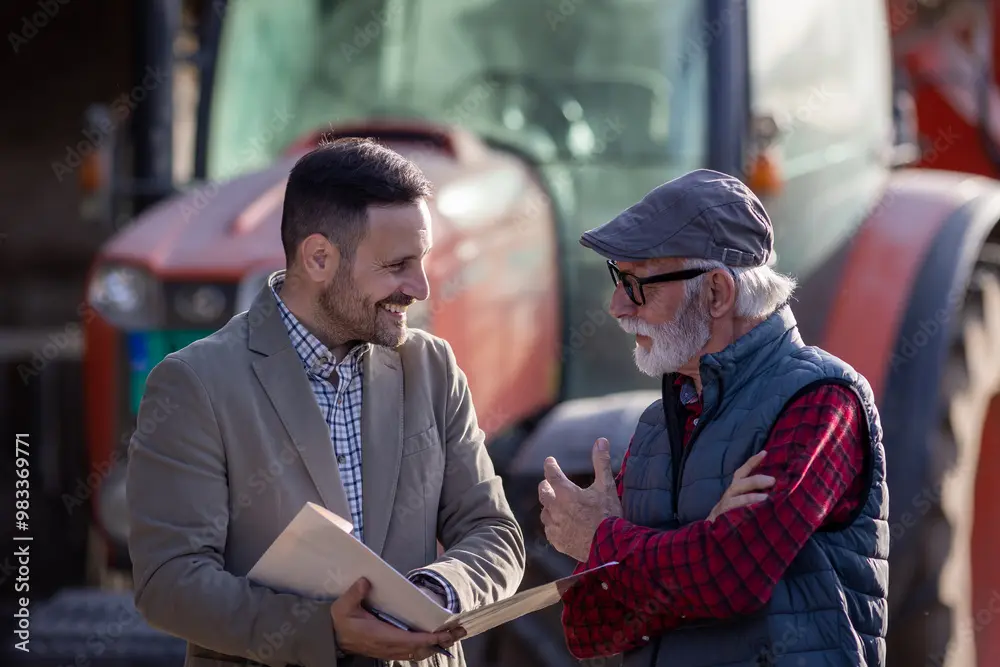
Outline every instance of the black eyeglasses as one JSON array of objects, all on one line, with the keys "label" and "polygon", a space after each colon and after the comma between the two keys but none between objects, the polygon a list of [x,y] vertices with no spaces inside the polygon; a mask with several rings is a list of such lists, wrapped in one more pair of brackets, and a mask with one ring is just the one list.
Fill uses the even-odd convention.
[{"label": "black eyeglasses", "polygon": [[642,286],[648,284],[679,281],[687,280],[711,271],[713,269],[688,269],[649,276],[640,278],[630,273],[621,271],[613,260],[608,260],[607,264],[613,281],[616,287],[622,284],[626,293],[635,305],[645,305],[645,299]]}]

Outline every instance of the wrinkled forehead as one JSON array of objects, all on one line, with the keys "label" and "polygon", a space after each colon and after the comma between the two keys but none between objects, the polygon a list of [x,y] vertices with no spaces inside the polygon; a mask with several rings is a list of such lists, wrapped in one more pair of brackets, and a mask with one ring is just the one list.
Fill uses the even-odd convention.
[{"label": "wrinkled forehead", "polygon": [[663,257],[631,262],[624,262],[620,261],[616,263],[620,270],[640,276],[650,275],[660,273],[675,271],[683,268],[683,259],[678,257]]}]

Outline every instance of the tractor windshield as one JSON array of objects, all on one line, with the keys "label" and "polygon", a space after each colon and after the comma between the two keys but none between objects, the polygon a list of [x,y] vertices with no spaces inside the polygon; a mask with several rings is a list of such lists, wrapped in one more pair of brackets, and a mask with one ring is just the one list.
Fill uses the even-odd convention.
[{"label": "tractor windshield", "polygon": [[704,35],[697,34],[703,3],[699,0],[386,0],[239,0],[229,3],[216,66],[208,154],[208,178],[224,178],[267,165],[295,139],[338,122],[381,117],[413,117],[460,124],[483,135],[516,145],[543,163],[614,163],[619,166],[698,165],[704,151]]}]

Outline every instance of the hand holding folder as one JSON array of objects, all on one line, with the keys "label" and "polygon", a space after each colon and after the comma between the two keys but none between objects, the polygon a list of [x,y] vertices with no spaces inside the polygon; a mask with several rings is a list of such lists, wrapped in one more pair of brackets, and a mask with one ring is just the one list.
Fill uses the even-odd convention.
[{"label": "hand holding folder", "polygon": [[[278,591],[292,593],[314,599],[341,598],[360,579],[365,578],[371,585],[363,596],[363,605],[415,632],[436,634],[462,628],[466,637],[471,637],[560,601],[562,593],[580,578],[601,568],[589,570],[520,592],[506,599],[454,615],[430,599],[416,586],[351,535],[352,523],[318,505],[308,502],[261,557],[248,574],[251,580]],[[601,567],[613,566],[617,563],[609,563]]]},{"label": "hand holding folder", "polygon": [[461,628],[436,633],[416,632],[392,617],[362,602],[372,589],[368,579],[360,579],[332,604],[331,613],[338,646],[344,652],[387,660],[400,660],[421,661],[435,652],[453,657],[447,649],[466,634]]}]

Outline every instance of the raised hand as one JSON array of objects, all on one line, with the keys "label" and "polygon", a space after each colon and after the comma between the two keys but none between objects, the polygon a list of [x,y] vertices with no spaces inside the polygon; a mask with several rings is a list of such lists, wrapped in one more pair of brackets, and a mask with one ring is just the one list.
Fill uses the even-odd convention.
[{"label": "raised hand", "polygon": [[541,517],[545,530],[546,537],[557,550],[582,562],[587,560],[594,533],[604,519],[613,516],[622,517],[622,510],[611,466],[609,443],[604,437],[595,442],[592,453],[595,476],[594,482],[588,488],[581,488],[569,480],[553,457],[546,458],[544,469],[545,479],[539,484],[538,491],[539,499],[543,507]]}]

